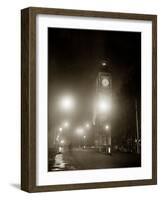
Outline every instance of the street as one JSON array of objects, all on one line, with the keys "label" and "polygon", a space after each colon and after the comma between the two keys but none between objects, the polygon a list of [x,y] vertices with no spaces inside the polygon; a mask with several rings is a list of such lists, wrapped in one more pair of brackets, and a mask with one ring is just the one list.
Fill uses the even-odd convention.
[{"label": "street", "polygon": [[97,153],[95,149],[89,149],[75,148],[71,151],[67,150],[63,150],[62,153],[59,153],[50,158],[49,163],[49,171],[71,170],[95,169],[115,168],[132,167],[139,167],[140,165],[140,155],[132,153],[122,153],[120,152],[114,153],[110,156],[111,155],[106,155],[102,153],[98,152]]}]

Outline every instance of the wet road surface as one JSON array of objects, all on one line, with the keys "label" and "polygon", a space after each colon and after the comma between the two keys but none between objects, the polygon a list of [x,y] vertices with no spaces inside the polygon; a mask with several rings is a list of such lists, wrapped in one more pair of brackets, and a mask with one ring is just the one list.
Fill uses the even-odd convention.
[{"label": "wet road surface", "polygon": [[72,170],[95,169],[112,168],[133,167],[139,167],[140,165],[140,156],[136,154],[128,153],[114,153],[110,156],[111,155],[106,155],[102,153],[96,152],[95,150],[91,149],[86,149],[76,148],[71,151],[67,150],[65,150],[61,153],[59,153],[54,156],[50,160],[50,164],[49,171],[53,171]]}]

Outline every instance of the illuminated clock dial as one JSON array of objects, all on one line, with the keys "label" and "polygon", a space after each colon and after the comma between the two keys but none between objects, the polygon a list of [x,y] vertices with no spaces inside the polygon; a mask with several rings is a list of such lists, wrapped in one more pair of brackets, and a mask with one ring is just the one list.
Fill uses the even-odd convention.
[{"label": "illuminated clock dial", "polygon": [[109,85],[109,80],[107,78],[103,78],[102,80],[102,84],[104,87],[108,87]]}]

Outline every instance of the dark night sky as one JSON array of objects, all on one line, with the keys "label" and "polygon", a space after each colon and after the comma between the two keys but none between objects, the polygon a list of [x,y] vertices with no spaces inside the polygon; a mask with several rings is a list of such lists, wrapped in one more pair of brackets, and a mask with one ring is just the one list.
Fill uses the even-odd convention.
[{"label": "dark night sky", "polygon": [[115,129],[121,124],[121,119],[124,111],[127,119],[131,117],[131,113],[128,114],[129,111],[121,108],[126,105],[130,107],[133,103],[133,99],[137,99],[140,106],[141,92],[141,33],[129,32],[108,31],[86,30],[71,29],[49,28],[48,31],[48,92],[49,114],[48,112],[49,120],[49,130],[53,123],[53,117],[52,108],[58,97],[66,93],[74,95],[77,102],[77,111],[73,115],[72,121],[74,121],[75,125],[86,120],[91,121],[93,112],[93,101],[95,94],[95,83],[98,71],[99,71],[101,61],[107,58],[111,59],[112,83],[113,100],[116,104],[114,122],[115,125],[114,130],[114,134],[117,134]]}]

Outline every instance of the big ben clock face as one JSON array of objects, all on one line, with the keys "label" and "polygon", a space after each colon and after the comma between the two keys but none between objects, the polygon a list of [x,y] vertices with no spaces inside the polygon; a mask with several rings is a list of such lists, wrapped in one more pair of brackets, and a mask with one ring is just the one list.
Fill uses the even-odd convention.
[{"label": "big ben clock face", "polygon": [[107,78],[103,78],[102,81],[102,86],[104,87],[108,87],[109,85],[109,80]]}]

